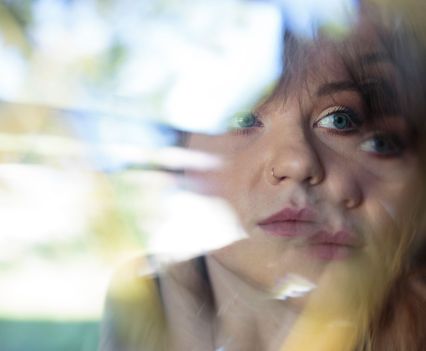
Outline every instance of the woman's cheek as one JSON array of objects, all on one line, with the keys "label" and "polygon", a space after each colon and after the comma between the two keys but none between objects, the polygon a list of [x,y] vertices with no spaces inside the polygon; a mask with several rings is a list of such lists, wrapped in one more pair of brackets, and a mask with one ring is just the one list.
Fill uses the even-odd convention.
[{"label": "woman's cheek", "polygon": [[386,255],[386,251],[392,255],[394,250],[401,245],[408,244],[413,234],[412,222],[415,215],[416,204],[420,199],[418,194],[420,193],[415,181],[409,183],[397,183],[395,182],[385,185],[376,184],[375,190],[371,189],[370,194],[366,194],[365,202],[364,206],[365,210],[365,219],[363,225],[367,243],[374,246],[376,250],[381,251],[381,255]]}]

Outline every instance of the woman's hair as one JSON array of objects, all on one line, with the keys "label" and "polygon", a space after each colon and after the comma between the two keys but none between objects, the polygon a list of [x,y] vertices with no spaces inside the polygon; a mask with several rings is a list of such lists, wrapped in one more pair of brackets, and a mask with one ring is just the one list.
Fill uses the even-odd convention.
[{"label": "woman's hair", "polygon": [[[331,50],[341,58],[348,75],[361,93],[369,115],[375,118],[389,114],[401,115],[408,122],[410,146],[418,157],[422,179],[426,177],[426,24],[422,16],[416,16],[417,13],[426,14],[426,7],[419,1],[411,1],[404,5],[390,7],[386,2],[381,2],[380,6],[372,1],[364,1],[360,4],[358,20],[351,33],[337,39],[329,36],[319,28],[316,38],[311,41],[300,37],[286,30],[284,41],[285,45],[283,73],[272,94],[272,98],[278,96],[286,98],[287,92],[302,88],[307,81],[306,75],[309,68],[318,58],[317,54],[322,50]],[[399,240],[391,265],[389,282],[386,286],[378,304],[370,314],[367,330],[360,332],[361,339],[358,345],[358,350],[388,351],[392,350],[409,351],[426,350],[426,225],[424,217],[426,217],[426,186],[419,190],[422,194],[418,203],[412,203],[412,213],[403,222],[403,227],[398,234]],[[368,26],[377,38],[374,47],[380,48],[380,54],[385,56],[396,68],[398,73],[394,78],[396,86],[379,85],[365,79],[367,70],[366,66],[360,58],[365,52],[362,40],[356,41],[357,31],[361,26]]]},{"label": "woman's hair", "polygon": [[[399,114],[408,121],[410,146],[419,157],[422,180],[426,175],[426,24],[412,13],[423,13],[421,1],[407,3],[406,7],[377,6],[364,1],[360,7],[360,25],[371,26],[378,38],[377,45],[397,69],[396,86],[387,89],[379,88],[363,83],[365,68],[358,56],[362,46],[348,45],[343,41],[335,44],[337,53],[341,55],[349,75],[355,84],[359,84],[367,109],[371,115],[379,116],[389,114]],[[415,351],[426,350],[426,240],[424,219],[426,207],[425,199],[426,187],[418,190],[422,195],[418,203],[412,203],[412,214],[402,221],[403,225],[397,234],[400,239],[393,261],[390,281],[378,306],[372,314],[368,329],[359,344],[359,350],[389,351],[394,350],[404,350]],[[294,59],[301,61],[301,57],[292,56],[290,49],[286,69],[293,70]],[[293,50],[297,51],[296,44],[293,39]]]}]

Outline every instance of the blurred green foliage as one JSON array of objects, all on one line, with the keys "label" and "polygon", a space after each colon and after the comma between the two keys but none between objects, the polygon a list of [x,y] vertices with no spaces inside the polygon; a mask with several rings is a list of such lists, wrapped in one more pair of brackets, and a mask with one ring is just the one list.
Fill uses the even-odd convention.
[{"label": "blurred green foliage", "polygon": [[97,350],[99,333],[99,323],[94,321],[54,321],[32,320],[6,320],[0,320],[0,349],[3,351],[82,351],[92,351]]}]

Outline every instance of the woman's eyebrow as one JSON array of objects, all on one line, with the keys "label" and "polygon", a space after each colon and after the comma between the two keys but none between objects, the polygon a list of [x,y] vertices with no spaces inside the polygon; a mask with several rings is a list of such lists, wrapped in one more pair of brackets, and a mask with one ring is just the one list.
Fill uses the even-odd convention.
[{"label": "woman's eyebrow", "polygon": [[321,97],[338,93],[344,91],[352,91],[358,93],[362,97],[368,111],[374,116],[380,116],[382,117],[387,115],[400,114],[401,110],[397,93],[394,86],[391,85],[386,79],[378,77],[376,78],[373,77],[362,82],[357,83],[353,81],[337,81],[324,83],[317,88],[316,96]]},{"label": "woman's eyebrow", "polygon": [[[317,91],[317,95],[318,97],[334,93],[340,91],[348,90],[360,92],[361,89],[359,85],[352,81],[338,81],[326,83],[320,86]],[[392,63],[392,61],[388,54],[384,52],[377,51],[365,54],[359,59],[360,66],[368,65],[372,65],[380,63]]]},{"label": "woman's eyebrow", "polygon": [[389,83],[386,79],[378,78],[374,78],[365,79],[365,81],[357,83],[353,81],[338,81],[325,83],[319,86],[317,90],[316,94],[319,98],[325,95],[331,95],[334,93],[342,91],[354,91],[363,94],[375,92],[383,92],[386,96],[394,98],[396,94],[393,87]]},{"label": "woman's eyebrow", "polygon": [[360,92],[360,87],[355,82],[351,81],[337,81],[335,82],[330,82],[322,84],[317,90],[317,94],[316,92],[317,97],[321,97],[323,96],[332,94],[341,91],[349,90],[352,91]]}]

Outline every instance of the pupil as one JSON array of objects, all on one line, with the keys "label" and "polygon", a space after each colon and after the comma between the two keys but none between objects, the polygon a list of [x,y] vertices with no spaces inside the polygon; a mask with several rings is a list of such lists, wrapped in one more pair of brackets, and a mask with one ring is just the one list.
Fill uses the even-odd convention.
[{"label": "pupil", "polygon": [[381,151],[385,150],[387,145],[385,141],[382,139],[376,139],[376,144],[375,142],[376,146],[375,144],[376,149]]},{"label": "pupil", "polygon": [[334,124],[336,128],[343,129],[348,127],[348,122],[344,115],[336,115],[334,120]]}]

